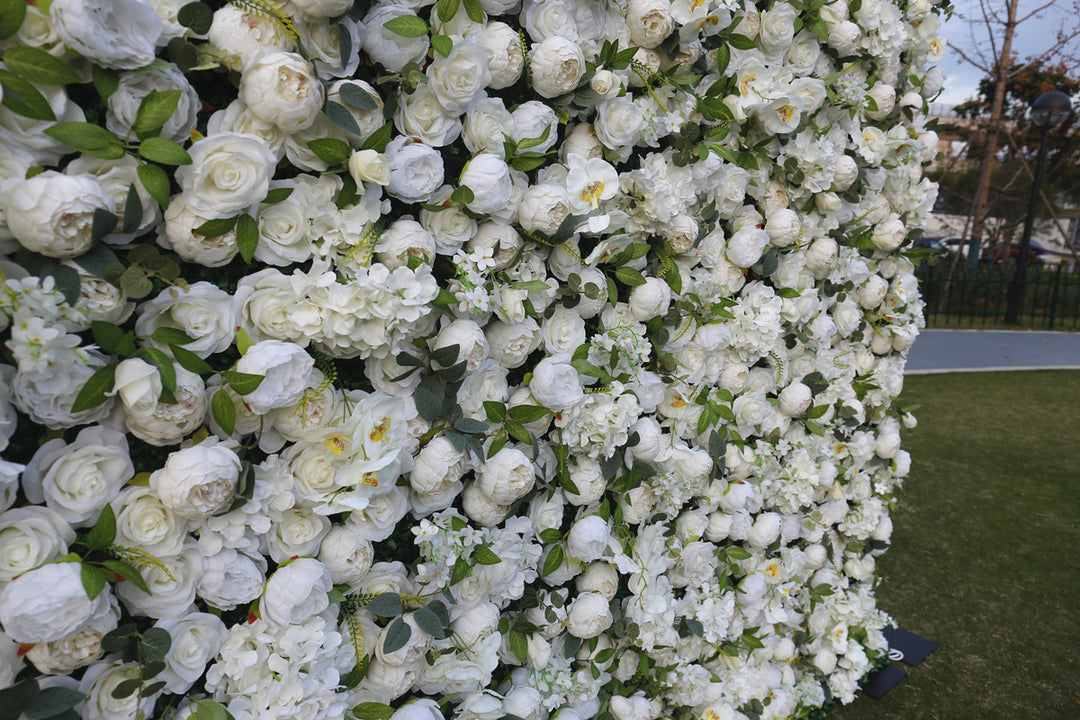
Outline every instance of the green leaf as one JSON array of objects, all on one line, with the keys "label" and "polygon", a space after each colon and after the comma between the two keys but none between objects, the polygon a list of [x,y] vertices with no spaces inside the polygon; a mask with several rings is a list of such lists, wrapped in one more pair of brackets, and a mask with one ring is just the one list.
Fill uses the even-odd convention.
[{"label": "green leaf", "polygon": [[136,587],[147,594],[152,594],[140,572],[132,565],[124,561],[111,559],[107,559],[102,562],[103,566],[130,582]]},{"label": "green leaf", "polygon": [[546,141],[550,134],[551,126],[547,125],[539,136],[531,138],[525,138],[517,143],[517,147],[520,149],[526,149],[538,146],[539,145]]},{"label": "green leaf", "polygon": [[373,614],[378,616],[387,618],[397,616],[402,613],[403,608],[401,596],[397,593],[389,592],[385,592],[378,595],[367,604],[366,609]]},{"label": "green leaf", "polygon": [[177,345],[172,345],[170,348],[174,358],[179,365],[190,372],[201,375],[213,372],[213,368],[203,359],[194,353]]},{"label": "green leaf", "polygon": [[111,693],[112,698],[117,699],[122,699],[127,698],[135,694],[138,690],[142,683],[141,679],[129,679],[117,684],[113,689]]},{"label": "green leaf", "polygon": [[236,228],[236,240],[240,255],[247,262],[251,262],[258,244],[260,233],[258,223],[252,216],[245,213],[237,217]]},{"label": "green leaf", "polygon": [[457,344],[453,344],[435,350],[431,352],[430,357],[433,363],[437,364],[443,367],[449,367],[456,363],[458,359],[461,347]]},{"label": "green leaf", "polygon": [[122,232],[127,234],[134,233],[138,228],[142,220],[143,215],[143,211],[141,199],[134,185],[135,184],[131,184],[126,197],[123,214],[123,219]]},{"label": "green leaf", "polygon": [[265,377],[260,375],[228,370],[222,373],[223,377],[232,389],[239,395],[245,395],[250,393],[257,389]]},{"label": "green leaf", "polygon": [[373,149],[377,152],[384,152],[387,145],[392,138],[393,130],[393,122],[388,122],[382,126],[367,138],[360,149]]},{"label": "green leaf", "polygon": [[96,599],[104,589],[107,583],[107,577],[105,572],[99,567],[86,563],[82,563],[81,568],[81,581],[88,598],[92,601]]},{"label": "green leaf", "polygon": [[81,78],[63,61],[38,48],[22,46],[10,48],[3,53],[3,61],[9,71],[14,72],[29,82],[44,85],[64,85],[81,82]]},{"label": "green leaf", "polygon": [[361,134],[361,130],[352,114],[342,104],[332,101],[327,101],[324,111],[328,118],[336,125],[347,132],[356,135]]},{"label": "green leaf", "polygon": [[48,127],[44,132],[52,138],[69,146],[78,151],[90,156],[103,159],[118,159],[125,154],[123,143],[119,137],[106,129],[90,123],[82,122],[64,122]]},{"label": "green leaf", "polygon": [[548,576],[555,572],[563,563],[564,559],[564,551],[561,544],[553,545],[544,562],[541,575]]},{"label": "green leaf", "polygon": [[289,187],[280,187],[269,190],[266,196],[261,202],[263,204],[270,205],[282,202],[290,197],[293,193],[295,188]]},{"label": "green leaf", "polygon": [[500,423],[505,419],[506,413],[506,408],[503,403],[495,401],[484,401],[483,406],[485,410],[486,416],[491,423]]},{"label": "green leaf", "polygon": [[112,544],[116,534],[116,519],[115,514],[111,506],[106,503],[84,541],[84,544],[91,550],[102,550]]},{"label": "green leaf", "polygon": [[402,618],[398,617],[388,626],[383,645],[383,650],[384,654],[392,653],[404,647],[408,642],[412,633],[411,628]]},{"label": "green leaf", "polygon": [[171,188],[169,178],[165,171],[159,166],[141,163],[137,169],[137,174],[144,187],[153,198],[161,205],[163,209],[167,209],[171,196]]},{"label": "green leaf", "polygon": [[504,426],[508,434],[520,442],[530,445],[532,444],[532,439],[529,435],[528,431],[524,426],[517,422],[513,421],[507,421]]},{"label": "green leaf", "polygon": [[167,345],[185,345],[193,342],[195,340],[182,331],[176,328],[163,326],[156,329],[151,335],[151,339],[159,343]]},{"label": "green leaf", "polygon": [[428,32],[428,25],[423,19],[415,15],[409,14],[390,19],[383,24],[384,29],[404,37],[415,38],[425,36]]},{"label": "green leaf", "polygon": [[486,545],[482,545],[477,547],[476,547],[473,553],[473,559],[478,563],[482,565],[493,565],[501,563],[501,558]]},{"label": "green leaf", "polygon": [[731,46],[741,50],[750,50],[755,48],[756,46],[755,42],[749,37],[742,35],[733,33],[726,38],[728,42]]},{"label": "green leaf", "polygon": [[552,289],[548,283],[540,280],[530,280],[528,281],[517,281],[511,284],[511,288],[523,290],[530,293],[537,292],[544,292]]},{"label": "green leaf", "polygon": [[192,2],[181,7],[177,14],[177,22],[181,25],[191,29],[196,35],[205,35],[209,30],[212,24],[213,16],[213,11],[209,6],[201,2]]},{"label": "green leaf", "polygon": [[322,161],[330,167],[334,167],[343,164],[348,158],[350,153],[350,149],[347,143],[341,140],[334,138],[320,138],[307,142],[307,147]]},{"label": "green leaf", "polygon": [[152,627],[142,633],[138,647],[142,662],[154,662],[164,659],[170,649],[172,642],[170,634],[164,628]]},{"label": "green leaf", "polygon": [[213,700],[208,699],[198,700],[196,714],[189,719],[191,720],[232,720],[232,716],[223,705]]},{"label": "green leaf", "polygon": [[115,70],[104,68],[97,65],[92,65],[92,82],[101,99],[102,103],[106,103],[111,94],[117,89],[119,82],[119,73]]},{"label": "green leaf", "polygon": [[71,412],[76,413],[96,407],[105,402],[107,392],[111,391],[114,385],[115,375],[115,366],[109,365],[98,370],[89,378],[76,397],[72,405]]},{"label": "green leaf", "polygon": [[615,274],[616,279],[623,284],[631,287],[643,285],[647,282],[642,274],[638,271],[628,267],[623,266],[616,269]]},{"label": "green leaf", "polygon": [[462,185],[453,190],[451,197],[451,201],[466,205],[474,200],[474,193],[470,188],[464,185]]},{"label": "green leaf", "polygon": [[157,367],[162,383],[163,390],[171,392],[175,392],[176,388],[176,371],[171,358],[159,349],[146,347],[142,349],[138,352],[138,356]]},{"label": "green leaf", "polygon": [[378,104],[376,100],[369,92],[358,85],[350,83],[345,83],[338,90],[340,98],[346,103],[362,111],[370,111],[378,109]]},{"label": "green leaf", "polygon": [[176,110],[183,91],[177,89],[164,91],[152,90],[141,101],[136,113],[136,117],[132,125],[132,129],[140,139],[156,136],[160,133],[164,125]]},{"label": "green leaf", "polygon": [[16,33],[23,23],[27,10],[27,3],[23,0],[0,0],[0,40],[5,39]]},{"label": "green leaf", "polygon": [[508,644],[513,655],[523,664],[527,662],[528,658],[528,637],[523,633],[516,630],[511,630],[508,637]]},{"label": "green leaf", "polygon": [[[218,389],[211,398],[211,410],[213,419],[218,425],[222,431],[231,436],[235,432],[236,416],[236,409],[233,400],[226,391],[222,389]],[[179,348],[173,347],[174,352]]]},{"label": "green leaf", "polygon": [[360,720],[385,720],[395,713],[395,709],[389,705],[376,702],[364,702],[353,708],[353,714]]},{"label": "green leaf", "polygon": [[76,690],[61,686],[43,687],[32,701],[23,706],[21,717],[27,720],[41,720],[58,716],[84,700],[86,696]]},{"label": "green leaf", "polygon": [[431,41],[431,45],[436,52],[443,57],[448,57],[452,51],[453,47],[453,42],[450,37],[437,34],[432,36]]},{"label": "green leaf", "polygon": [[145,159],[166,165],[178,166],[192,164],[192,159],[186,150],[178,144],[168,139],[157,137],[148,137],[139,144],[139,154]]},{"label": "green leaf", "polygon": [[471,568],[468,562],[462,558],[458,558],[453,566],[450,581],[450,585],[452,586],[464,579],[471,573]]},{"label": "green leaf", "polygon": [[462,0],[467,14],[470,19],[477,23],[484,23],[486,19],[486,16],[479,0]]},{"label": "green leaf", "polygon": [[439,19],[444,23],[450,22],[456,14],[460,6],[460,0],[438,0],[437,7],[437,14]]},{"label": "green leaf", "polygon": [[119,218],[113,213],[103,208],[97,208],[94,210],[91,230],[91,237],[96,242],[100,241],[115,230],[119,223]]},{"label": "green leaf", "polygon": [[426,607],[423,607],[416,610],[413,614],[413,620],[422,630],[436,639],[444,639],[448,634],[444,625],[437,614],[432,610]]},{"label": "green leaf", "polygon": [[520,405],[509,408],[508,414],[511,419],[520,423],[529,423],[539,420],[548,414],[549,410],[545,407],[533,405]]},{"label": "green leaf", "polygon": [[239,215],[233,217],[210,220],[191,230],[193,233],[207,237],[217,237],[225,234],[233,230],[237,223]]},{"label": "green leaf", "polygon": [[55,288],[62,293],[66,302],[73,307],[76,303],[80,295],[81,281],[78,271],[71,267],[56,264],[47,266],[42,272],[41,276],[49,276],[54,278]]},{"label": "green leaf", "polygon": [[47,100],[36,87],[17,75],[7,70],[0,70],[0,82],[3,86],[3,92],[2,105],[15,113],[31,119],[43,121],[56,121],[56,116]]}]

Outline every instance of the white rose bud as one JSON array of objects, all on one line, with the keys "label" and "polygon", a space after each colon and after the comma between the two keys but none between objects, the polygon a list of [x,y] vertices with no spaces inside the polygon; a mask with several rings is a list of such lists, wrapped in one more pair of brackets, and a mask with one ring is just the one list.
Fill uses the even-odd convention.
[{"label": "white rose bud", "polygon": [[372,149],[353,151],[348,164],[348,171],[358,186],[365,182],[373,183],[379,185],[388,185],[390,176],[390,163],[386,156]]},{"label": "white rose bud", "polygon": [[831,269],[836,261],[838,250],[838,243],[830,237],[822,237],[815,240],[806,251],[805,262],[807,269],[815,273],[824,273]]},{"label": "white rose bud", "polygon": [[550,236],[555,234],[564,220],[570,213],[569,197],[564,187],[550,183],[542,183],[528,187],[518,207],[519,222],[524,229],[531,232],[540,232]]},{"label": "white rose bud", "polygon": [[873,99],[877,108],[876,110],[867,110],[865,114],[871,119],[878,120],[885,118],[892,110],[895,104],[896,97],[895,90],[892,86],[878,81],[867,93],[867,97]]},{"label": "white rose bud", "polygon": [[489,64],[491,78],[487,86],[492,89],[502,89],[512,86],[521,76],[524,66],[524,58],[521,51],[520,40],[516,31],[507,24],[497,21],[492,21],[483,26],[480,43],[492,53],[492,58]]},{"label": "white rose bud", "polygon": [[765,230],[769,237],[769,242],[776,247],[787,247],[796,241],[801,231],[801,222],[797,213],[787,208],[775,208],[769,210],[766,214]]},{"label": "white rose bud", "polygon": [[592,592],[600,594],[609,601],[614,598],[618,590],[619,582],[619,574],[614,566],[606,562],[595,562],[590,564],[586,571],[575,579],[575,587],[581,593]]},{"label": "white rose bud", "polygon": [[465,454],[455,448],[448,438],[439,434],[420,450],[414,461],[414,466],[408,477],[411,488],[420,493],[436,493],[441,491],[460,480],[466,470],[467,460]]},{"label": "white rose bud", "polygon": [[169,456],[163,468],[152,473],[149,480],[150,487],[156,492],[163,505],[179,516],[188,518],[209,517],[226,508],[233,500],[242,464],[234,451],[220,445],[211,445],[205,440],[202,444],[176,451]]},{"label": "white rose bud", "polygon": [[478,473],[477,486],[491,501],[499,505],[508,506],[531,490],[534,484],[534,473],[532,463],[524,453],[516,448],[504,447],[484,464]]},{"label": "white rose bud", "polygon": [[512,186],[509,167],[503,159],[494,154],[482,153],[467,163],[460,179],[461,184],[469,188],[473,194],[473,199],[465,205],[476,214],[490,214],[507,205],[512,195]]},{"label": "white rose bud", "polygon": [[188,150],[193,162],[177,169],[176,177],[184,197],[194,211],[210,217],[228,217],[246,209],[266,197],[277,159],[264,140],[252,135],[222,132],[204,138],[193,144]]},{"label": "white rose bud", "polygon": [[406,137],[397,137],[386,147],[386,154],[391,167],[387,189],[388,194],[406,203],[426,202],[443,183],[444,171],[442,156],[435,148],[419,143],[409,143]]},{"label": "white rose bud", "polygon": [[531,83],[535,91],[544,98],[553,98],[567,93],[576,88],[585,70],[586,60],[580,45],[576,42],[560,36],[553,35],[532,46],[529,57],[531,72]]},{"label": "white rose bud", "polygon": [[49,6],[49,18],[56,33],[68,48],[106,68],[119,69],[132,69],[144,67],[154,61],[155,47],[164,27],[162,19],[149,3],[138,0],[55,0]]},{"label": "white rose bud", "polygon": [[621,78],[611,70],[601,69],[595,73],[590,81],[590,87],[597,95],[603,99],[609,99],[617,96],[622,90],[622,83]]},{"label": "white rose bud", "polygon": [[370,569],[373,563],[373,547],[371,541],[364,537],[352,526],[334,525],[322,540],[317,558],[327,569],[334,584],[355,585]]},{"label": "white rose bud", "polygon": [[601,499],[607,485],[599,462],[583,457],[579,457],[576,469],[573,473],[572,479],[579,493],[567,491],[565,495],[567,503],[576,506],[586,506]]},{"label": "white rose bud", "polygon": [[[432,352],[454,345],[458,345],[458,354],[444,367],[448,367],[465,360],[467,371],[474,372],[488,356],[488,344],[483,329],[474,320],[460,319],[447,324],[430,342],[430,348]],[[434,365],[440,365],[434,361]]]},{"label": "white rose bud", "polygon": [[509,510],[509,506],[499,504],[490,499],[475,483],[469,483],[461,494],[462,502],[462,507],[465,513],[471,520],[484,527],[492,527],[505,519]]},{"label": "white rose bud", "polygon": [[613,617],[610,611],[608,599],[603,594],[592,592],[581,593],[571,604],[567,616],[567,631],[570,635],[583,639],[596,637],[610,627],[613,621]]},{"label": "white rose bud", "polygon": [[775,541],[780,535],[782,523],[782,516],[777,513],[767,512],[757,516],[747,538],[750,545],[757,548],[765,548]]},{"label": "white rose bud", "polygon": [[499,609],[493,602],[483,601],[469,607],[451,622],[452,631],[463,641],[465,647],[472,647],[485,637],[497,631],[500,619]]},{"label": "white rose bud", "polygon": [[492,54],[487,47],[465,39],[459,39],[453,43],[450,54],[445,57],[437,53],[426,71],[429,86],[446,112],[457,115],[461,114],[481,95],[491,79],[490,65]]},{"label": "white rose bud", "polygon": [[765,249],[769,245],[771,238],[767,231],[753,226],[744,226],[734,233],[727,243],[726,256],[731,263],[741,268],[748,268],[760,260]]},{"label": "white rose bud", "polygon": [[644,284],[636,286],[631,292],[629,299],[630,312],[637,321],[645,322],[667,312],[672,299],[671,288],[665,280],[649,276]]},{"label": "white rose bud", "polygon": [[871,242],[877,247],[886,251],[892,251],[897,249],[904,241],[906,234],[906,229],[902,221],[896,215],[876,225],[873,230],[871,236]]},{"label": "white rose bud", "polygon": [[22,246],[31,251],[53,258],[72,258],[83,254],[93,245],[92,228],[94,211],[99,208],[112,212],[116,207],[95,176],[86,174],[71,176],[52,171],[45,171],[29,179],[16,183],[8,189],[0,203],[9,231]]},{"label": "white rose bud", "polygon": [[812,393],[809,387],[800,382],[793,382],[783,389],[779,395],[779,408],[781,413],[789,417],[795,417],[803,413],[809,408],[812,401]]},{"label": "white rose bud", "polygon": [[427,34],[415,38],[405,37],[386,28],[385,23],[390,20],[405,16],[415,16],[414,12],[406,6],[389,3],[381,3],[374,6],[364,18],[363,23],[368,30],[363,44],[363,52],[392,72],[400,72],[409,62],[421,62],[428,53],[430,42]]},{"label": "white rose bud", "polygon": [[545,358],[539,362],[534,370],[529,387],[538,403],[555,412],[561,412],[579,402],[585,395],[576,369],[570,363],[568,354]]},{"label": "white rose bud", "polygon": [[409,257],[415,257],[430,265],[436,254],[436,244],[434,236],[419,223],[409,218],[403,218],[396,221],[383,231],[375,248],[376,255],[379,261],[392,271],[407,265]]},{"label": "white rose bud", "polygon": [[849,155],[844,154],[836,158],[833,183],[837,191],[842,192],[848,189],[854,182],[858,175],[859,171],[856,161]]},{"label": "white rose bud", "polygon": [[333,584],[330,573],[323,564],[312,558],[300,557],[279,568],[267,581],[259,607],[262,617],[272,624],[282,627],[299,624],[329,607],[328,594]]},{"label": "white rose bud", "polygon": [[228,634],[228,630],[220,618],[209,613],[193,612],[178,618],[172,618],[159,621],[156,626],[169,632],[172,642],[164,661],[166,666],[158,677],[167,684],[165,688],[171,693],[180,694],[186,693],[203,674],[211,660],[215,657]]},{"label": "white rose bud", "polygon": [[129,358],[120,362],[116,367],[114,385],[108,395],[119,394],[128,412],[139,414],[145,414],[153,412],[157,405],[162,389],[160,374],[157,367],[139,358]]},{"label": "white rose bud", "polygon": [[861,31],[858,25],[848,20],[844,20],[835,25],[829,30],[828,39],[828,45],[835,50],[842,57],[848,56],[854,53],[855,48],[861,36]]},{"label": "white rose bud", "polygon": [[238,372],[264,376],[257,388],[244,396],[244,401],[255,413],[262,414],[276,408],[290,407],[298,402],[307,390],[314,367],[314,359],[302,348],[294,343],[271,340],[264,340],[251,346],[237,363],[236,368]]},{"label": "white rose bud", "polygon": [[610,529],[606,520],[596,515],[588,515],[575,522],[568,533],[566,549],[570,557],[587,563],[591,563],[599,559],[605,552],[610,538]]}]

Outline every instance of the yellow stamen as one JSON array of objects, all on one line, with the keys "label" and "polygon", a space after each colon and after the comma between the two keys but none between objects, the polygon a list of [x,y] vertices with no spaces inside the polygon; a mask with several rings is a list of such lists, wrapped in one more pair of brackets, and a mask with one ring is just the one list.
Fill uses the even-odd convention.
[{"label": "yellow stamen", "polygon": [[327,437],[323,442],[330,451],[337,455],[341,455],[348,447],[348,440],[344,435],[338,434],[334,434]]}]

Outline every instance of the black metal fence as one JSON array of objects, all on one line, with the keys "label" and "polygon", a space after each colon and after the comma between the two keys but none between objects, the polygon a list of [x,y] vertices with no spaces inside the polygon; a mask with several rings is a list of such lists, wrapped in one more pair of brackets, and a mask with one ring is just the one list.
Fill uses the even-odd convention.
[{"label": "black metal fence", "polygon": [[933,265],[924,262],[917,270],[921,291],[926,304],[927,327],[961,327],[1006,329],[1010,327],[1053,330],[1080,330],[1080,273],[1068,271],[1065,266],[1029,265],[1017,325],[1010,325],[1005,322],[1008,289],[1015,272],[1014,261],[997,263],[982,261],[975,265],[962,264],[954,270],[948,257]]}]

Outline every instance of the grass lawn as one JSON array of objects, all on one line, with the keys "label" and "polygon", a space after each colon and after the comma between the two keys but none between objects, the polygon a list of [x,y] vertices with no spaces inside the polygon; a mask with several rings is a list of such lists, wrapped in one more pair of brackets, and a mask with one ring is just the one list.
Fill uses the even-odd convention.
[{"label": "grass lawn", "polygon": [[912,453],[913,465],[894,515],[893,547],[880,561],[879,605],[904,628],[942,645],[918,667],[897,663],[909,676],[880,701],[861,694],[851,705],[831,711],[828,720],[973,720],[1028,718],[1059,720],[1080,718],[1080,377],[1080,371],[1031,371],[911,376],[905,381],[904,399],[921,404],[918,427],[905,433],[904,447]]}]

